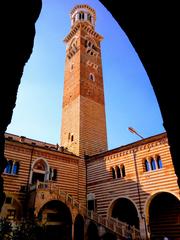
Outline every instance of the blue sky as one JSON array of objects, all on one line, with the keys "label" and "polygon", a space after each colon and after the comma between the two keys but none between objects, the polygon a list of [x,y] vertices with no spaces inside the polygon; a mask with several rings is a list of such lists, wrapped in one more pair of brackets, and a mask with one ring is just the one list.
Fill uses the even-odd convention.
[{"label": "blue sky", "polygon": [[96,24],[96,31],[101,34],[104,38],[101,44],[106,111],[106,118],[109,149],[124,145],[139,140],[138,136],[128,131],[129,126],[135,128],[139,134],[145,138],[159,133],[164,132],[162,118],[156,98],[148,77],[139,58],[125,34],[111,15],[98,0],[90,0],[84,1],[68,0],[64,1],[56,0],[43,0],[43,4],[41,13],[36,23],[36,33],[33,52],[29,60],[25,65],[24,72],[18,92],[18,96],[11,123],[8,127],[7,132],[55,144],[60,142],[61,115],[64,74],[65,60],[65,46],[63,40],[70,30],[70,10],[78,3],[88,4],[96,10],[97,17]]}]

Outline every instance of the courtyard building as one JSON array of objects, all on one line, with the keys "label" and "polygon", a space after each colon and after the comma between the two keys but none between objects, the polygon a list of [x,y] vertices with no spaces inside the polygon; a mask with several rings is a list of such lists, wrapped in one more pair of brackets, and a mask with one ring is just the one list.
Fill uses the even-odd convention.
[{"label": "courtyard building", "polygon": [[96,13],[90,6],[83,4],[74,7],[71,12],[71,28],[64,40],[66,47],[66,52],[64,82],[64,89],[62,113],[61,142],[56,145],[9,133],[5,134],[5,155],[7,159],[7,165],[3,172],[4,186],[6,197],[0,216],[19,223],[23,219],[30,219],[35,218],[46,230],[46,235],[43,239],[49,240],[68,239],[66,240],[128,239],[131,234],[132,239],[161,239],[165,236],[176,240],[180,239],[180,193],[173,165],[166,133],[158,134],[108,151],[107,140],[105,107],[101,50],[100,44],[104,37],[95,31]]}]

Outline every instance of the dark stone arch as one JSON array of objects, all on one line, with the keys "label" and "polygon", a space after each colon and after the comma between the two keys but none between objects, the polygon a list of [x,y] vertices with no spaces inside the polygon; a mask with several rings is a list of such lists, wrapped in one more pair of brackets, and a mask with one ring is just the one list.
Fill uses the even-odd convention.
[{"label": "dark stone arch", "polygon": [[177,220],[180,219],[180,201],[173,195],[169,193],[163,192],[160,193],[155,195],[155,196],[151,201],[151,202],[149,206],[149,226],[151,237],[151,239],[163,238],[165,236],[174,239],[179,239],[180,235],[180,222]]},{"label": "dark stone arch", "polygon": [[74,226],[74,240],[84,240],[84,220],[82,216],[83,215],[78,214],[75,219]]},{"label": "dark stone arch", "polygon": [[72,218],[71,213],[67,205],[60,201],[56,200],[52,200],[52,201],[46,203],[40,210],[38,216],[40,222],[45,224],[45,233],[43,233],[42,239],[45,240],[72,240]]},{"label": "dark stone arch", "polygon": [[[5,193],[3,193],[3,180],[1,175],[6,165],[6,159],[4,155],[4,147],[5,141],[4,134],[6,130],[8,125],[10,124],[13,112],[16,102],[17,93],[21,78],[23,73],[24,67],[26,63],[29,59],[33,50],[34,41],[35,33],[35,23],[39,16],[41,10],[42,4],[42,0],[29,0],[25,1],[22,0],[18,1],[11,1],[13,2],[4,1],[2,5],[3,12],[6,12],[6,16],[3,20],[3,26],[1,29],[2,42],[2,46],[1,56],[3,60],[1,73],[3,77],[2,85],[1,87],[0,114],[1,118],[0,123],[0,211],[3,204],[5,197]],[[15,30],[16,34],[12,34]]]},{"label": "dark stone arch", "polygon": [[100,238],[98,232],[98,227],[95,223],[91,221],[88,226],[87,233],[87,240],[100,240]]},{"label": "dark stone arch", "polygon": [[119,198],[113,203],[111,215],[113,218],[117,218],[119,220],[128,224],[132,226],[134,226],[139,229],[139,221],[138,214],[137,210],[135,206],[129,199],[125,198]]},{"label": "dark stone arch", "polygon": [[108,232],[107,233],[106,232],[102,238],[104,240],[117,240],[117,236],[116,238],[115,234]]}]

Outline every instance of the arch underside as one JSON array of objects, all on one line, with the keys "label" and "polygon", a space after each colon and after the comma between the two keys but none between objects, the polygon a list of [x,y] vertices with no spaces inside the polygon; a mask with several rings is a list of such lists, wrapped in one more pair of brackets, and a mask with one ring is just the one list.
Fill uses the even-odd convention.
[{"label": "arch underside", "polygon": [[42,239],[45,240],[62,240],[66,239],[68,240],[72,240],[72,218],[71,213],[69,209],[65,204],[60,201],[56,200],[52,200],[52,201],[46,203],[40,210],[38,216],[39,220],[42,225],[43,223],[45,227],[45,231],[43,234]]},{"label": "arch underside", "polygon": [[110,215],[114,218],[116,218],[121,221],[126,223],[131,226],[136,226],[134,227],[139,228],[139,221],[138,214],[137,210],[135,206],[129,199],[125,198],[119,198],[112,204],[111,211]]},{"label": "arch underside", "polygon": [[163,235],[164,236],[175,239],[179,239],[180,237],[180,220],[179,222],[180,216],[180,201],[173,195],[169,193],[161,192],[163,193],[156,194],[154,198],[152,200],[149,206],[149,229],[152,240],[154,238],[163,238]]}]

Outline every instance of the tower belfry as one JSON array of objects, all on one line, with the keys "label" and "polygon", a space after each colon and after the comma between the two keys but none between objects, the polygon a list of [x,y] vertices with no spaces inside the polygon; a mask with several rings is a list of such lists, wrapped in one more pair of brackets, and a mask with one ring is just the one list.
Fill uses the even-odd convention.
[{"label": "tower belfry", "polygon": [[61,145],[68,148],[68,150],[80,156],[89,155],[93,155],[107,150],[106,118],[105,114],[104,91],[102,69],[101,52],[100,43],[103,37],[95,31],[96,12],[90,6],[82,4],[84,5],[78,5],[73,8],[70,15],[71,17],[71,28],[69,34],[65,37],[64,41],[66,44],[66,56],[65,65],[64,88],[61,134]]}]

